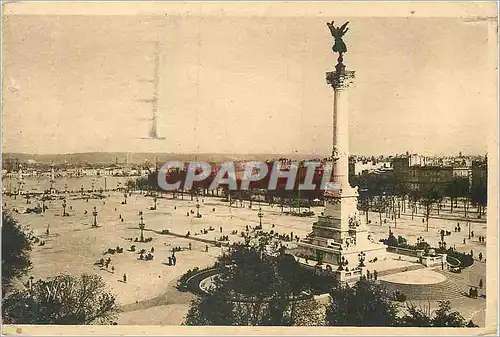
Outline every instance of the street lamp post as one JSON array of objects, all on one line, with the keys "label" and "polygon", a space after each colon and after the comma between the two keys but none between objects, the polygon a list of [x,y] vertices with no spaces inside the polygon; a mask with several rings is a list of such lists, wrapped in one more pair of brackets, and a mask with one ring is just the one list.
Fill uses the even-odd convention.
[{"label": "street lamp post", "polygon": [[143,231],[145,227],[145,224],[143,220],[143,216],[141,216],[140,219],[139,227],[140,229],[140,242],[144,242],[144,238]]},{"label": "street lamp post", "polygon": [[156,193],[153,198],[154,202],[154,210],[158,209],[157,208],[157,198]]},{"label": "street lamp post", "polygon": [[124,193],[124,204],[127,204],[127,193]]},{"label": "street lamp post", "polygon": [[259,216],[259,225],[261,229],[262,227],[262,219],[263,215],[261,207],[259,207],[258,218]]},{"label": "street lamp post", "polygon": [[366,254],[362,251],[358,254],[358,258],[360,263],[359,262],[359,267],[365,267],[364,263]]},{"label": "street lamp post", "polygon": [[196,207],[197,211],[197,218],[201,217],[200,216],[199,210],[200,206],[198,198],[197,199]]},{"label": "street lamp post", "polygon": [[63,210],[63,216],[66,216],[67,215],[65,209],[66,211],[67,202],[66,204],[66,199],[64,199],[62,204]]},{"label": "street lamp post", "polygon": [[92,215],[93,213],[94,220],[93,227],[97,227],[97,217],[98,213],[95,206],[94,205],[94,209]]},{"label": "street lamp post", "polygon": [[338,266],[339,266],[338,270],[340,271],[344,270],[344,268],[348,263],[345,257],[345,256],[340,257],[339,255],[338,260]]}]

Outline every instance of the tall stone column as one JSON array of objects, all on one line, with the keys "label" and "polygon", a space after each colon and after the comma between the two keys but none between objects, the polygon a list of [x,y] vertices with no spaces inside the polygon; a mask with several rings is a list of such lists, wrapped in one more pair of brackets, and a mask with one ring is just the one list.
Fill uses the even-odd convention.
[{"label": "tall stone column", "polygon": [[346,242],[345,239],[349,237],[349,230],[353,217],[357,217],[357,189],[350,186],[349,181],[349,144],[348,140],[349,136],[348,99],[348,88],[353,82],[355,76],[355,72],[345,70],[345,66],[339,61],[335,71],[326,73],[327,83],[331,85],[334,91],[333,112],[333,133],[332,137],[333,141],[332,157],[333,171],[332,177],[333,185],[333,190],[327,190],[325,210],[325,215],[331,217],[339,230],[338,235],[334,238],[342,243]]},{"label": "tall stone column", "polygon": [[327,81],[332,87],[334,91],[333,114],[333,142],[332,150],[333,172],[333,181],[338,184],[341,189],[346,190],[350,188],[348,177],[349,177],[349,140],[348,132],[349,128],[348,107],[348,94],[347,90],[353,82],[355,75],[355,71],[346,71],[344,64],[338,63],[336,71],[327,73]]}]

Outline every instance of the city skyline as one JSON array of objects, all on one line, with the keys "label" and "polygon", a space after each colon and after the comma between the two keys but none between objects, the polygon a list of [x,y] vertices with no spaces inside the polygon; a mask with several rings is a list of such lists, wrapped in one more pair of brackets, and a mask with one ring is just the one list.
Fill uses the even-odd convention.
[{"label": "city skyline", "polygon": [[[258,20],[242,17],[215,18],[203,17],[62,16],[46,17],[14,15],[5,20],[5,57],[4,76],[3,152],[28,153],[140,152],[247,154],[262,153],[324,155],[330,154],[332,94],[324,78],[325,72],[333,69],[335,57],[331,50],[331,38],[323,18],[262,18]],[[368,154],[415,152],[430,155],[469,153],[484,154],[494,133],[496,96],[492,57],[488,22],[472,23],[456,18],[353,18],[348,39],[349,49],[345,56],[347,67],[356,71],[357,78],[350,92],[350,152]],[[154,53],[151,41],[160,40],[161,59],[159,105],[159,131],[166,140],[142,140],[150,126],[151,106],[139,101],[151,97]],[[456,52],[465,45],[469,46],[467,52]]]}]

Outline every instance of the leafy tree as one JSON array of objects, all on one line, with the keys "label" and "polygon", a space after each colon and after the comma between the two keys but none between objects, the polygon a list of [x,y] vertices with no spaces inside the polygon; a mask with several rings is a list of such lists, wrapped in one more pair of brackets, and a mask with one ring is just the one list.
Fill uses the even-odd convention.
[{"label": "leafy tree", "polygon": [[115,296],[108,292],[104,282],[100,276],[83,274],[79,279],[66,275],[57,276],[51,280],[39,280],[26,289],[13,292],[3,300],[2,307],[4,321],[9,324],[47,324],[74,325],[111,322],[117,311],[117,305],[115,301]]},{"label": "leafy tree", "polygon": [[326,321],[327,325],[340,326],[394,326],[397,322],[397,305],[393,304],[389,295],[381,285],[363,277],[352,287],[340,284],[333,288],[330,294],[331,298],[330,302],[326,309]]},{"label": "leafy tree", "polygon": [[132,191],[136,189],[136,181],[131,179],[129,179],[128,181],[127,179],[126,186],[126,190],[128,191]]},{"label": "leafy tree", "polygon": [[192,301],[186,317],[185,325],[196,326],[214,325],[219,326],[235,325],[234,323],[239,318],[234,315],[235,309],[234,302],[230,301],[224,293],[218,289],[210,296],[197,297]]},{"label": "leafy tree", "polygon": [[313,299],[304,300],[297,302],[295,311],[292,317],[293,322],[295,326],[315,326],[324,325],[325,319],[325,313],[324,306],[317,301]]},{"label": "leafy tree", "polygon": [[439,307],[436,311],[431,323],[433,327],[466,327],[466,322],[462,315],[457,311],[451,311],[451,306],[450,301],[439,301]]},{"label": "leafy tree", "polygon": [[382,214],[385,210],[387,206],[387,198],[384,196],[386,195],[378,195],[376,201],[376,207],[379,214],[379,218],[380,226],[382,226]]},{"label": "leafy tree", "polygon": [[135,185],[135,189],[137,189],[141,191],[147,191],[152,189],[154,185],[151,185],[150,181],[153,181],[154,178],[150,179],[146,177],[139,177],[141,178],[137,178],[134,185]]},{"label": "leafy tree", "polygon": [[487,185],[486,181],[480,181],[479,183],[471,187],[471,200],[472,204],[478,207],[478,216],[480,219],[482,215],[485,207],[487,206]]},{"label": "leafy tree", "polygon": [[11,287],[14,279],[23,275],[27,272],[31,265],[29,258],[29,252],[31,249],[30,243],[26,235],[17,222],[10,214],[4,211],[2,214],[2,291],[4,295]]},{"label": "leafy tree", "polygon": [[414,218],[414,216],[417,211],[417,203],[421,196],[419,192],[413,190],[409,192],[408,197],[412,213],[411,212],[412,221]]},{"label": "leafy tree", "polygon": [[366,224],[368,224],[369,220],[369,212],[371,204],[371,196],[370,196],[362,190],[361,189],[358,200],[358,204],[359,208],[365,213],[366,220],[365,218]]},{"label": "leafy tree", "polygon": [[460,177],[454,177],[451,181],[446,187],[444,193],[448,197],[449,197],[451,202],[450,209],[450,213],[453,213],[453,208],[454,204],[458,198],[463,197],[467,197],[469,192],[469,182],[468,178]]},{"label": "leafy tree", "polygon": [[412,304],[408,304],[407,311],[405,314],[400,320],[400,325],[404,326],[419,327],[466,327],[475,326],[471,321],[467,322],[459,312],[455,311],[451,311],[451,306],[449,301],[439,301],[439,308],[433,313],[431,313],[430,308],[424,308],[420,307],[418,308]]},{"label": "leafy tree", "polygon": [[[399,201],[402,201],[402,204],[403,212],[406,212],[406,200],[409,193],[409,190],[407,184],[403,183],[397,183],[395,186],[395,194],[398,198]],[[400,207],[398,211],[398,217],[400,217],[401,207]],[[398,205],[401,206],[399,203],[398,201]]]},{"label": "leafy tree", "polygon": [[407,304],[406,313],[401,317],[399,321],[399,325],[407,327],[431,327],[431,317],[430,308],[417,307],[413,304]]},{"label": "leafy tree", "polygon": [[440,202],[443,197],[443,191],[439,186],[433,185],[424,190],[421,194],[421,200],[425,208],[426,231],[429,231],[429,219],[430,215],[433,205]]},{"label": "leafy tree", "polygon": [[[245,244],[233,244],[227,253],[219,257],[216,265],[220,270],[220,274],[214,278],[213,287],[210,295],[202,298],[195,299],[191,304],[185,324],[190,325],[238,325],[247,326],[266,325],[283,326],[301,324],[306,324],[307,320],[303,315],[315,314],[298,304],[297,299],[302,292],[310,287],[306,273],[295,260],[292,256],[285,254],[282,250],[277,254],[266,252],[269,246],[268,238],[262,236],[259,240]],[[314,302],[308,308],[314,307]]]}]

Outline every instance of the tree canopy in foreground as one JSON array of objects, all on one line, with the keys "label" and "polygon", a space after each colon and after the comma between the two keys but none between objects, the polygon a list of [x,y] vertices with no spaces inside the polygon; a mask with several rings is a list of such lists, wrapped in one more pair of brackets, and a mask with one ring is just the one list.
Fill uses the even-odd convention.
[{"label": "tree canopy in foreground", "polygon": [[321,308],[314,299],[299,297],[308,287],[307,282],[301,282],[301,272],[300,267],[293,257],[282,252],[275,257],[264,253],[261,247],[253,247],[247,244],[233,244],[227,253],[220,257],[217,263],[221,272],[214,280],[211,291],[211,295],[199,297],[192,302],[186,320],[185,325],[236,325],[240,326],[257,325],[287,326],[294,325],[317,325],[316,321],[321,321]]},{"label": "tree canopy in foreground", "polygon": [[260,325],[289,326],[295,325],[312,326],[328,325],[333,326],[376,326],[395,327],[399,326],[432,327],[468,327],[475,326],[471,321],[467,322],[457,311],[451,311],[450,302],[442,302],[437,310],[431,313],[417,308],[409,304],[407,310],[394,301],[392,297],[378,281],[362,278],[353,285],[340,284],[331,279],[330,301],[325,305],[321,304],[313,298],[303,298],[304,291],[311,291],[309,280],[306,274],[314,274],[312,270],[307,270],[300,266],[293,256],[281,252],[274,256],[264,253],[262,245],[252,246],[248,244],[234,244],[227,253],[220,257],[216,265],[220,268],[220,274],[213,280],[210,295],[198,297],[192,302],[185,321],[185,325],[219,325],[256,326]]},{"label": "tree canopy in foreground", "polygon": [[14,280],[19,277],[26,274],[31,264],[29,257],[29,252],[31,249],[30,243],[23,230],[14,218],[7,212],[4,211],[2,213],[2,293],[5,295],[10,289]]},{"label": "tree canopy in foreground", "polygon": [[2,307],[4,322],[8,324],[49,324],[68,325],[91,324],[97,323],[102,324],[111,323],[117,311],[117,306],[114,295],[108,292],[105,284],[100,276],[83,274],[79,279],[68,275],[61,275],[49,280],[40,280],[34,283],[27,289],[13,292],[3,300]]}]

